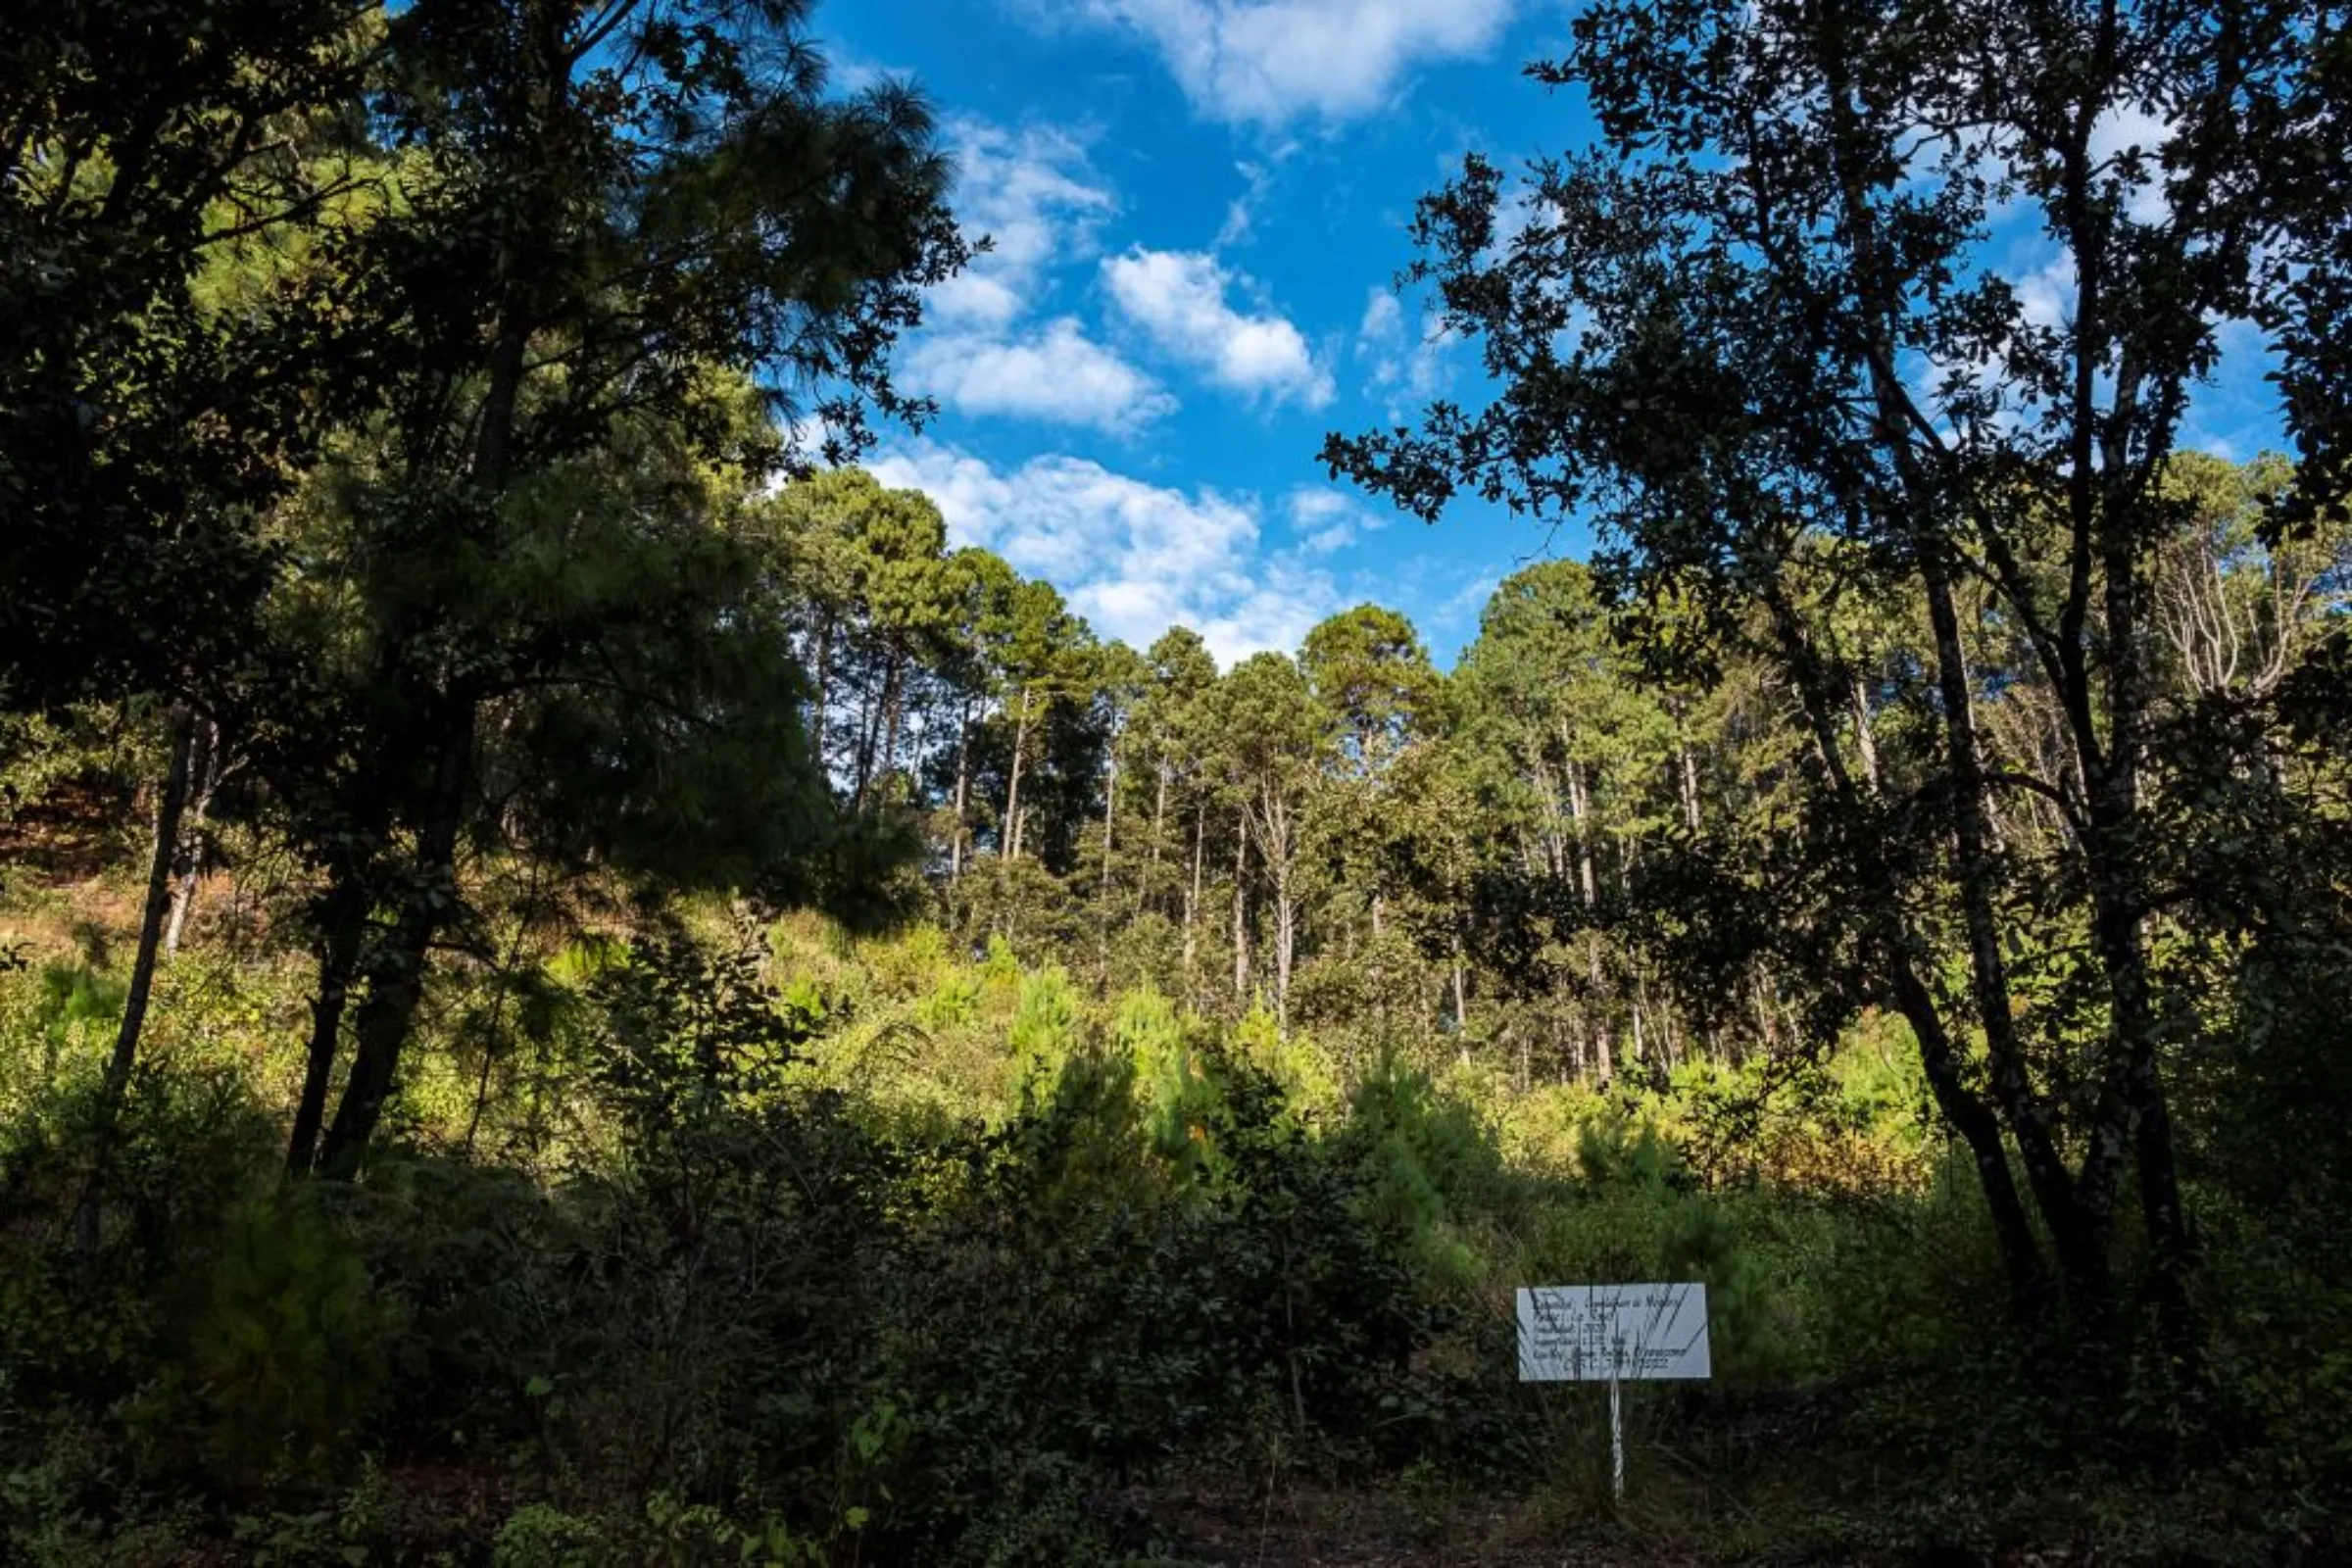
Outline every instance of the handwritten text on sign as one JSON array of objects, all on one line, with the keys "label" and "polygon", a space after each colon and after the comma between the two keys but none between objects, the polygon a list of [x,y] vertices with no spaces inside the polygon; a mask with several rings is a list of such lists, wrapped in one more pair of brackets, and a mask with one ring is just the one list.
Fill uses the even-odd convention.
[{"label": "handwritten text on sign", "polygon": [[1708,1379],[1711,1375],[1705,1286],[1692,1283],[1606,1285],[1522,1288],[1517,1293],[1519,1369],[1521,1381],[1575,1381]]}]

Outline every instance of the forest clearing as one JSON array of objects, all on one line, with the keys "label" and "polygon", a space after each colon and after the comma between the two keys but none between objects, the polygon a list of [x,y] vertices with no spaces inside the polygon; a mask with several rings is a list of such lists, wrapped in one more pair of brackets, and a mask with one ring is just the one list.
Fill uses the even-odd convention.
[{"label": "forest clearing", "polygon": [[[2352,40],[2340,6],[1592,0],[1542,36],[1403,0],[1141,0],[990,33],[1007,51],[1161,50],[1169,76],[1147,91],[1124,55],[1033,70],[1162,121],[984,123],[827,35],[890,19],[775,0],[58,0],[0,36],[0,1565],[730,1564],[2330,1564],[2352,1554]],[[1234,258],[1302,213],[1321,269],[1349,139],[1519,41],[1552,150],[1397,154],[1419,197],[1356,326],[1303,332]],[[1207,137],[1243,183],[1208,250],[1154,249],[1102,174]],[[1677,1343],[1584,1382],[1602,1292],[1664,1289]],[[1453,576],[1430,544],[1484,518],[1529,539]],[[1526,1287],[1584,1287],[1586,1319],[1533,1350]],[[1061,421],[1063,448],[1016,459],[987,431]],[[1199,467],[1241,448],[1279,450],[1268,479]]]}]

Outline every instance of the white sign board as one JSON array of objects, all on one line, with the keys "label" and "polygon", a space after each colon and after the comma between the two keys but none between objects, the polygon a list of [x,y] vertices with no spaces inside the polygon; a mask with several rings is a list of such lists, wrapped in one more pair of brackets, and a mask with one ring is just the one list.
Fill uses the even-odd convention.
[{"label": "white sign board", "polygon": [[1618,1381],[1710,1378],[1711,1369],[1705,1286],[1690,1283],[1604,1285],[1522,1288],[1517,1291],[1519,1375],[1522,1381]]}]

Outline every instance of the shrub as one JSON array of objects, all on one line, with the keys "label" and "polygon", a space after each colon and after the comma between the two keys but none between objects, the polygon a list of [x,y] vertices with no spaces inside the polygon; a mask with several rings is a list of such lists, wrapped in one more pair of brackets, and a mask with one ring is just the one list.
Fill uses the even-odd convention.
[{"label": "shrub", "polygon": [[233,1487],[250,1488],[276,1476],[313,1477],[328,1474],[351,1452],[381,1392],[391,1319],[376,1298],[357,1250],[303,1189],[273,1189],[249,1197],[231,1207],[208,1256],[194,1261],[187,1281],[188,1306],[180,1352],[141,1422],[167,1445],[186,1444],[192,1459]]}]

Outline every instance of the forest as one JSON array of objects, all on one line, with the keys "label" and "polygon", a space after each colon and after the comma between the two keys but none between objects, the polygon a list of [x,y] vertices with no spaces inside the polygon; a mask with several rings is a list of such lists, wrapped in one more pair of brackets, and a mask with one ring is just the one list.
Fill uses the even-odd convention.
[{"label": "forest", "polygon": [[[1435,527],[1473,501],[1596,541],[1508,569],[1449,666],[1402,612],[1367,602],[1223,666],[1191,628],[1131,648],[871,469],[882,442],[946,417],[893,368],[931,292],[980,258],[936,111],[913,84],[834,72],[807,0],[59,0],[11,15],[0,54],[0,1564],[93,1564],[2330,1563],[2352,1548],[2352,31],[2333,4],[1589,0],[1522,86],[1590,104],[1597,140],[1524,164],[1468,153],[1385,258],[1478,362],[1480,392],[1295,456]],[[1517,1286],[1704,1282],[1713,1378],[1626,1386],[1622,1499],[1599,1390],[1518,1380]],[[2230,353],[2257,357],[2276,451],[2220,451],[2191,416]],[[2065,248],[2066,308],[2043,312],[1986,256],[1989,225],[2024,218]]]}]

